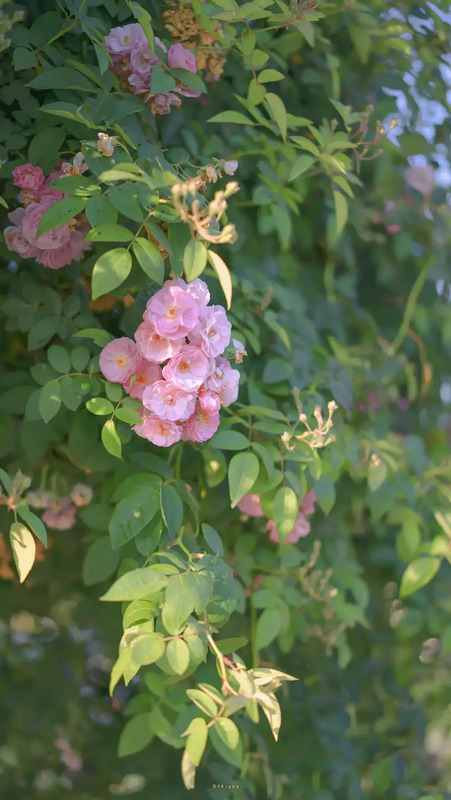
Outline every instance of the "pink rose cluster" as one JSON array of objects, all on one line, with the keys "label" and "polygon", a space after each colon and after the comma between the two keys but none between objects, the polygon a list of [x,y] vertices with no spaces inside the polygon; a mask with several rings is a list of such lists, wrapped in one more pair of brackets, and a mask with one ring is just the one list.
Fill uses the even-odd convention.
[{"label": "pink rose cluster", "polygon": [[56,497],[49,492],[40,490],[27,492],[26,499],[29,505],[34,508],[43,510],[42,521],[50,528],[56,530],[68,530],[72,528],[76,521],[77,508],[79,508],[89,504],[93,498],[93,492],[91,488],[85,484],[80,483],[74,485],[69,496]]},{"label": "pink rose cluster", "polygon": [[[304,497],[301,504],[293,527],[284,543],[289,544],[293,544],[309,534],[311,527],[307,517],[313,514],[315,510],[316,496],[315,492],[312,488]],[[259,494],[247,494],[238,502],[237,507],[244,513],[251,517],[263,517],[265,516],[261,503]],[[280,538],[274,521],[268,520],[266,525],[266,529],[269,533],[269,540],[276,542],[280,542]]]},{"label": "pink rose cluster", "polygon": [[181,99],[180,95],[190,97],[199,97],[202,92],[186,86],[179,81],[173,91],[155,94],[151,95],[151,78],[154,67],[163,63],[162,59],[166,58],[170,69],[181,68],[197,74],[197,65],[195,56],[191,51],[179,43],[173,45],[168,49],[159,38],[155,36],[155,54],[151,50],[143,29],[139,23],[133,23],[124,26],[113,28],[105,38],[105,47],[112,59],[112,69],[117,76],[127,81],[128,86],[134,94],[143,96],[153,114],[168,114],[172,105],[181,106]]},{"label": "pink rose cluster", "polygon": [[54,189],[48,184],[70,174],[79,174],[84,171],[83,167],[61,162],[46,178],[41,168],[26,164],[13,170],[14,184],[22,189],[23,208],[18,208],[8,215],[12,224],[4,230],[5,241],[8,249],[17,253],[23,258],[35,258],[37,262],[51,269],[59,269],[82,258],[84,251],[90,248],[91,244],[85,241],[85,236],[90,227],[83,213],[76,215],[74,219],[38,237],[37,232],[40,221],[44,213],[54,204],[64,196],[63,192]]},{"label": "pink rose cluster", "polygon": [[182,439],[195,442],[204,442],[211,438],[219,426],[221,406],[228,406],[237,399],[240,374],[223,354],[231,339],[231,325],[222,306],[209,304],[210,294],[206,283],[198,278],[187,284],[182,278],[168,280],[149,300],[143,318],[134,335],[135,341],[125,337],[113,340],[100,353],[100,369],[107,380],[122,384],[131,397],[142,399],[142,424],[134,426],[135,433],[158,446],[167,447]]}]

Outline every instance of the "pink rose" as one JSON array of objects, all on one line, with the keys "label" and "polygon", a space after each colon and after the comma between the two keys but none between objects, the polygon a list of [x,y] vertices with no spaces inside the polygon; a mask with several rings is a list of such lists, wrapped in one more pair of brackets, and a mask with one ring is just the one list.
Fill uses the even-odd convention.
[{"label": "pink rose", "polygon": [[203,383],[208,373],[210,366],[209,360],[203,352],[197,347],[190,345],[185,345],[180,350],[168,363],[163,369],[163,375],[166,380],[171,382],[188,392],[197,391]]},{"label": "pink rose", "polygon": [[58,530],[67,530],[73,527],[75,523],[75,515],[77,510],[76,506],[72,504],[69,497],[63,497],[56,500],[53,500],[42,515],[42,521],[49,527]]},{"label": "pink rose", "polygon": [[104,42],[106,50],[114,57],[122,57],[130,53],[137,48],[146,44],[147,42],[144,31],[139,23],[133,23],[127,25],[113,28],[105,38]]},{"label": "pink rose", "polygon": [[[182,431],[181,427],[172,421],[167,420],[163,420],[152,414],[144,416],[142,426],[134,426],[134,430],[140,435],[147,439],[154,444],[161,447],[167,447],[175,443],[181,439]],[[138,428],[142,429],[139,432]]]},{"label": "pink rose", "polygon": [[[150,85],[150,79],[153,65],[154,66],[161,63],[160,58],[152,52],[146,40],[143,44],[133,49],[130,54],[129,61],[130,70],[132,73],[149,80],[149,87]],[[167,50],[159,39],[158,41],[162,49]]]},{"label": "pink rose", "polygon": [[198,407],[193,415],[188,420],[186,426],[186,439],[196,442],[203,442],[209,440],[218,429],[220,422],[220,418],[218,413],[210,413]]},{"label": "pink rose", "polygon": [[156,382],[161,380],[162,374],[161,367],[154,362],[141,358],[136,368],[134,383],[131,383],[131,378],[124,383],[124,388],[132,398],[137,398],[142,400],[144,390]]},{"label": "pink rose", "polygon": [[[289,534],[284,541],[285,544],[293,544],[297,543],[299,539],[307,536],[311,529],[310,524],[302,512],[298,512],[294,525]],[[280,538],[275,523],[271,520],[269,520],[266,527],[269,532],[269,540],[276,542],[280,542]]]},{"label": "pink rose", "polygon": [[120,383],[126,383],[129,378],[135,373],[141,360],[136,344],[130,339],[126,337],[122,337],[112,341],[105,346],[100,354],[100,368],[104,376],[108,381]]},{"label": "pink rose", "polygon": [[190,341],[200,347],[209,356],[216,357],[223,353],[230,341],[231,335],[231,324],[227,318],[226,313],[223,307],[218,306],[203,306],[199,308],[199,315],[198,320],[189,337]]},{"label": "pink rose", "polygon": [[29,163],[25,164],[25,165],[16,167],[13,171],[12,174],[15,185],[29,192],[36,193],[43,183],[45,179],[43,171],[40,167],[36,167]]},{"label": "pink rose", "polygon": [[198,305],[203,306],[207,306],[210,300],[210,293],[207,285],[204,281],[199,278],[197,278],[186,284],[186,290],[194,299]]},{"label": "pink rose", "polygon": [[244,513],[251,517],[263,517],[264,515],[260,500],[260,496],[257,494],[247,494],[237,503],[237,507]]},{"label": "pink rose", "polygon": [[90,249],[92,244],[84,240],[84,235],[80,230],[70,231],[70,237],[68,241],[58,249],[37,250],[36,261],[51,269],[59,269],[75,261],[80,260],[83,256],[84,251]]},{"label": "pink rose", "polygon": [[197,68],[196,59],[193,53],[182,45],[181,42],[170,46],[168,53],[168,65],[170,69],[177,68],[185,69],[193,73],[197,73]]},{"label": "pink rose", "polygon": [[22,231],[22,227],[9,226],[4,229],[4,237],[6,245],[8,249],[19,254],[23,258],[35,257],[40,252],[38,248],[30,244],[24,237]]},{"label": "pink rose", "polygon": [[228,406],[237,399],[239,387],[240,373],[232,368],[229,361],[222,356],[218,356],[215,360],[215,365],[213,373],[206,379],[205,384],[206,388],[216,392],[220,395],[223,406]]},{"label": "pink rose", "polygon": [[220,411],[221,404],[221,400],[220,396],[216,393],[210,390],[199,391],[198,397],[199,403],[201,408],[206,411],[213,413]]},{"label": "pink rose", "polygon": [[183,338],[172,340],[159,336],[156,332],[152,324],[143,321],[138,327],[134,335],[137,345],[139,351],[143,357],[151,361],[162,363],[176,354],[185,343]]},{"label": "pink rose", "polygon": [[312,515],[315,511],[315,505],[317,501],[317,497],[314,489],[310,489],[304,497],[301,504],[300,509],[301,512],[306,515]]},{"label": "pink rose", "polygon": [[145,321],[150,322],[158,334],[168,339],[175,340],[184,337],[193,330],[198,318],[198,306],[194,299],[182,288],[176,285],[165,285],[151,297],[147,304],[145,315]]},{"label": "pink rose", "polygon": [[38,203],[30,203],[25,210],[22,227],[23,236],[31,244],[43,250],[56,249],[67,243],[70,236],[70,230],[66,223],[36,238],[38,227],[43,214],[55,203],[55,199],[49,197],[45,197]]},{"label": "pink rose", "polygon": [[406,183],[412,188],[422,193],[425,197],[429,197],[435,189],[435,171],[433,167],[429,165],[410,166],[405,172],[404,176]]},{"label": "pink rose", "polygon": [[230,161],[225,161],[223,165],[223,168],[226,173],[227,174],[231,176],[235,173],[238,167],[238,161],[236,160],[232,160]]},{"label": "pink rose", "polygon": [[187,419],[194,412],[195,404],[195,394],[187,392],[182,389],[178,386],[165,380],[160,380],[144,389],[143,396],[143,405],[161,419],[173,421],[182,421]]}]

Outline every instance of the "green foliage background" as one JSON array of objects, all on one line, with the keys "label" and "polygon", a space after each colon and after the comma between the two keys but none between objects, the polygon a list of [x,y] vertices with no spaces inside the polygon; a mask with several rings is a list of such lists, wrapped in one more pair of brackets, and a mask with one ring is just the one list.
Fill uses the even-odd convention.
[{"label": "green foliage background", "polygon": [[[93,486],[94,502],[80,511],[75,529],[53,533],[51,546],[23,586],[9,576],[1,580],[0,691],[3,712],[0,782],[6,797],[98,799],[115,795],[177,799],[188,795],[178,773],[188,722],[200,712],[186,693],[200,683],[222,687],[214,655],[199,635],[200,659],[191,653],[191,672],[168,683],[168,667],[144,666],[126,689],[121,681],[112,700],[107,689],[122,633],[120,605],[99,602],[119,573],[130,575],[177,535],[184,548],[172,547],[174,575],[194,566],[193,554],[206,551],[221,639],[244,637],[237,654],[248,668],[275,668],[299,679],[278,690],[283,722],[277,745],[263,715],[256,725],[254,703],[234,714],[241,745],[227,748],[211,738],[198,772],[194,797],[290,800],[430,799],[451,798],[449,755],[449,655],[451,651],[449,549],[451,533],[449,435],[449,359],[451,324],[449,300],[449,200],[445,188],[449,166],[449,10],[445,2],[293,2],[272,0],[192,2],[203,27],[220,24],[225,67],[219,82],[209,83],[202,103],[188,99],[168,116],[155,119],[142,101],[121,89],[107,66],[101,42],[111,27],[145,17],[139,4],[116,0],[41,0],[25,8],[11,3],[1,6],[0,27],[7,40],[1,53],[0,128],[2,195],[9,211],[19,205],[10,172],[28,160],[49,172],[60,157],[72,158],[82,142],[90,172],[71,192],[91,203],[91,225],[112,221],[104,207],[95,218],[93,197],[115,197],[120,225],[135,234],[150,210],[167,224],[166,246],[176,275],[188,266],[183,254],[191,232],[174,211],[157,202],[170,196],[170,185],[216,159],[237,159],[240,192],[229,199],[228,220],[236,226],[238,242],[217,247],[233,278],[231,321],[249,354],[241,368],[241,392],[212,443],[160,450],[132,435],[119,413],[103,438],[99,398],[122,402],[98,371],[98,350],[111,336],[131,336],[162,276],[159,260],[142,269],[137,257],[119,285],[97,287],[115,298],[106,311],[90,307],[89,281],[98,258],[119,245],[98,241],[83,261],[54,273],[31,261],[15,261],[2,241],[0,456],[10,478],[21,470],[37,489],[43,478],[61,496],[80,480]],[[228,478],[239,463],[246,477],[257,457],[259,474],[249,487],[262,494],[267,516],[280,515],[273,501],[282,483],[300,498],[313,487],[319,503],[310,535],[295,545],[270,543],[261,519],[248,519],[231,506]],[[313,428],[315,405],[325,410],[332,399],[337,403],[330,445],[314,451],[296,438],[302,431],[297,402]],[[419,156],[442,169],[443,180],[428,200],[405,184],[403,170]],[[158,502],[150,524],[134,538],[124,532],[132,507],[149,501],[150,486]],[[112,159],[101,158],[89,144],[101,129],[122,141]],[[142,2],[156,34],[170,42],[162,20],[163,3]],[[208,266],[204,274],[215,302],[225,304],[217,272]],[[62,763],[57,739],[65,739],[84,764]],[[12,514],[0,507],[0,525],[7,559]],[[166,595],[155,595],[166,608],[161,625],[177,612]],[[38,521],[21,516],[39,538],[46,539]],[[135,492],[142,475],[145,498]]]}]

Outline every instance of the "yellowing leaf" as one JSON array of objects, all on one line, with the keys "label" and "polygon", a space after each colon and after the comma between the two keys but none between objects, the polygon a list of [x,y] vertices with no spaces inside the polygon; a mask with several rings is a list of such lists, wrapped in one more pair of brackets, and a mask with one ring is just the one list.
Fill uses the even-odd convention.
[{"label": "yellowing leaf", "polygon": [[226,299],[227,309],[230,309],[232,300],[232,290],[233,292],[231,276],[228,267],[220,256],[212,250],[208,250],[208,260],[215,271],[217,275],[222,289]]},{"label": "yellowing leaf", "polygon": [[19,522],[15,522],[11,525],[10,532],[10,539],[13,555],[19,578],[21,584],[26,579],[34,563],[36,551],[35,541],[33,536],[26,526]]}]

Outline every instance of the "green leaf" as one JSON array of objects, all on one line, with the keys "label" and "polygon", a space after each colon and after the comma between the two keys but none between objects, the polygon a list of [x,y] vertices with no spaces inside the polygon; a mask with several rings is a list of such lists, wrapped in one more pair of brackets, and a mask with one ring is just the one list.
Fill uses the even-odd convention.
[{"label": "green leaf", "polygon": [[340,236],[346,224],[348,217],[348,203],[346,198],[343,193],[335,190],[334,189],[333,194],[335,211],[337,231],[338,235]]},{"label": "green leaf", "polygon": [[187,790],[191,790],[195,788],[195,784],[196,768],[194,763],[191,758],[187,749],[185,749],[182,757],[181,768],[181,772],[182,778],[184,785]]},{"label": "green leaf", "polygon": [[319,506],[326,515],[331,511],[336,499],[336,494],[335,487],[331,479],[325,476],[322,476],[316,481],[314,486],[318,501]]},{"label": "green leaf", "polygon": [[280,130],[282,138],[285,140],[287,135],[287,116],[286,109],[283,102],[279,96],[273,93],[267,93],[265,99],[273,118]]},{"label": "green leaf", "polygon": [[221,557],[224,555],[224,549],[222,539],[213,527],[206,523],[202,523],[202,532],[205,539],[208,545],[212,551]]},{"label": "green leaf", "polygon": [[214,728],[220,738],[229,749],[234,750],[238,747],[240,735],[237,726],[231,719],[222,717],[214,722]]},{"label": "green leaf", "polygon": [[92,298],[94,300],[118,287],[127,278],[130,273],[132,265],[132,260],[129,251],[123,248],[115,248],[101,255],[97,260],[94,266],[92,277]]},{"label": "green leaf", "polygon": [[60,384],[58,380],[52,380],[43,387],[40,392],[38,404],[39,412],[42,418],[46,424],[56,415],[60,408],[61,404]]},{"label": "green leaf", "polygon": [[147,41],[152,52],[155,53],[155,46],[154,35],[151,23],[151,16],[148,11],[141,7],[139,3],[132,1],[129,5],[135,19],[137,19],[144,31]]},{"label": "green leaf", "polygon": [[107,415],[112,414],[114,410],[114,406],[108,399],[100,397],[96,397],[91,399],[86,402],[86,408],[92,413],[96,415]]},{"label": "green leaf", "polygon": [[27,84],[28,87],[38,90],[56,89],[66,91],[70,89],[91,92],[93,88],[89,80],[88,80],[77,71],[68,67],[52,67],[43,71]]},{"label": "green leaf", "polygon": [[47,547],[47,531],[45,526],[41,519],[28,508],[28,506],[19,506],[17,510],[18,515],[24,520],[31,529],[37,538]]},{"label": "green leaf", "polygon": [[148,597],[156,594],[167,585],[168,578],[161,572],[156,570],[152,567],[145,567],[136,569],[126,573],[120,577],[100,599],[104,601],[131,601]]},{"label": "green leaf", "polygon": [[132,244],[134,254],[137,259],[140,266],[147,276],[160,285],[162,284],[164,276],[164,260],[162,255],[157,246],[152,242],[139,236]]},{"label": "green leaf", "polygon": [[112,455],[118,458],[121,458],[122,447],[121,442],[117,433],[114,422],[113,420],[109,419],[105,423],[102,429],[101,436],[102,443],[107,451]]},{"label": "green leaf", "polygon": [[13,66],[15,71],[18,71],[35,67],[37,64],[37,59],[36,55],[29,50],[23,47],[16,47],[13,53]]},{"label": "green leaf", "polygon": [[118,213],[108,198],[102,195],[98,195],[90,198],[86,207],[85,212],[87,219],[92,226],[98,226],[117,223]]},{"label": "green leaf", "polygon": [[207,122],[211,123],[215,122],[220,123],[249,124],[254,124],[252,120],[243,114],[239,112],[233,111],[223,111],[207,120]]},{"label": "green leaf", "polygon": [[143,600],[135,600],[128,605],[123,616],[123,626],[124,630],[138,623],[150,620],[152,618],[155,607],[155,604],[149,601]]},{"label": "green leaf", "polygon": [[278,490],[274,499],[274,520],[280,539],[281,543],[283,543],[292,530],[299,510],[299,500],[293,489],[287,487],[283,487]]},{"label": "green leaf", "polygon": [[259,73],[258,78],[259,83],[265,83],[283,80],[285,76],[277,70],[273,69],[264,69]]},{"label": "green leaf", "polygon": [[232,508],[234,508],[244,495],[249,493],[258,476],[259,470],[259,465],[258,458],[252,453],[248,452],[246,453],[240,453],[233,456],[230,462],[228,471],[230,496]]},{"label": "green leaf", "polygon": [[212,718],[216,717],[218,709],[217,703],[208,695],[204,691],[197,689],[186,689],[186,694],[195,705],[208,716]]},{"label": "green leaf", "polygon": [[399,591],[400,597],[407,597],[420,589],[430,582],[437,573],[439,569],[441,561],[437,556],[425,556],[416,559],[409,564],[402,577]]},{"label": "green leaf", "polygon": [[142,424],[142,418],[139,413],[135,410],[124,406],[116,409],[115,413],[115,417],[121,421],[134,425],[138,424]]},{"label": "green leaf", "polygon": [[136,184],[130,183],[124,185],[116,186],[112,186],[109,191],[109,199],[115,208],[126,217],[140,223],[143,221],[144,215],[143,211],[139,203],[139,196],[137,190]]},{"label": "green leaf", "polygon": [[98,539],[91,544],[86,553],[84,558],[82,571],[83,581],[86,586],[91,586],[101,582],[110,576],[117,569],[120,559],[120,553],[112,549],[109,538],[110,537],[106,536]]},{"label": "green leaf", "polygon": [[105,223],[91,229],[85,237],[86,241],[90,241],[95,242],[99,241],[116,242],[128,242],[133,240],[133,233],[124,227],[113,223]]},{"label": "green leaf", "polygon": [[39,320],[33,324],[28,334],[27,345],[27,349],[30,351],[36,350],[42,347],[55,335],[58,325],[59,320],[55,317],[48,317]]},{"label": "green leaf", "polygon": [[279,632],[281,624],[280,613],[277,608],[266,608],[259,618],[257,624],[256,638],[258,650],[266,647],[275,639]]},{"label": "green leaf", "polygon": [[121,733],[118,746],[118,756],[123,757],[131,755],[140,751],[151,742],[154,736],[149,724],[149,712],[137,714],[128,720]]},{"label": "green leaf", "polygon": [[165,599],[162,614],[162,620],[165,627],[168,632],[175,635],[179,633],[184,624],[194,609],[194,598],[189,588],[186,575],[174,575],[169,578],[165,593]]},{"label": "green leaf", "polygon": [[268,721],[275,740],[278,741],[281,724],[281,711],[279,703],[274,694],[270,693],[257,692],[255,698],[261,707]]},{"label": "green leaf", "polygon": [[248,640],[244,637],[232,637],[230,638],[216,641],[216,645],[219,650],[225,655],[236,652],[239,649],[243,647],[248,644]]},{"label": "green leaf", "polygon": [[306,155],[302,155],[297,158],[292,167],[289,176],[289,180],[290,182],[294,180],[309,169],[314,164],[316,160],[314,157]]},{"label": "green leaf", "polygon": [[132,662],[140,667],[154,663],[160,659],[164,655],[166,644],[163,640],[162,635],[158,633],[150,633],[139,637],[139,640],[132,647]]},{"label": "green leaf", "polygon": [[167,642],[166,653],[166,658],[170,666],[176,674],[181,675],[185,673],[189,666],[190,654],[187,644],[183,639],[174,639]]},{"label": "green leaf", "polygon": [[171,75],[164,71],[163,67],[157,63],[152,69],[151,80],[151,94],[156,94],[170,92],[176,87],[176,81]]},{"label": "green leaf", "polygon": [[194,610],[199,615],[205,610],[211,600],[213,585],[213,578],[211,574],[206,572],[189,572],[186,576],[188,586],[192,594],[194,601]]},{"label": "green leaf", "polygon": [[186,280],[189,282],[200,276],[203,272],[206,266],[207,260],[207,249],[201,241],[192,239],[187,244],[184,251],[183,264]]},{"label": "green leaf", "polygon": [[368,471],[368,486],[371,492],[376,491],[384,482],[387,476],[387,468],[385,464],[381,461],[376,462],[372,461],[370,464]]},{"label": "green leaf", "polygon": [[70,355],[70,359],[72,363],[73,368],[78,372],[82,372],[87,365],[90,359],[90,355],[89,351],[86,347],[82,345],[78,345],[71,351]]},{"label": "green leaf", "polygon": [[65,223],[70,221],[77,215],[83,211],[87,203],[87,198],[71,196],[61,199],[48,208],[42,216],[38,226],[37,235],[38,239],[43,234],[49,231],[56,229]]},{"label": "green leaf", "polygon": [[73,334],[73,338],[85,338],[92,339],[95,344],[103,348],[113,339],[112,335],[105,330],[101,328],[89,328],[76,332],[78,333]]},{"label": "green leaf", "polygon": [[217,721],[210,729],[210,741],[217,753],[229,763],[238,768],[241,769],[242,763],[242,747],[240,739],[237,745],[234,749],[228,747],[220,736],[216,727]]},{"label": "green leaf", "polygon": [[132,539],[146,527],[153,518],[159,509],[159,501],[158,494],[153,490],[140,489],[139,491],[126,497],[118,503],[113,513],[110,521],[109,530],[113,549],[117,549]]},{"label": "green leaf", "polygon": [[10,528],[10,541],[13,553],[14,560],[21,584],[25,580],[31,570],[34,563],[36,551],[36,545],[33,536],[26,526],[19,522],[14,522]]},{"label": "green leaf", "polygon": [[230,430],[219,430],[209,441],[209,446],[222,450],[241,450],[249,448],[249,440],[245,435],[238,431]]},{"label": "green leaf", "polygon": [[162,484],[161,489],[161,509],[164,522],[168,529],[170,537],[174,538],[177,534],[181,526],[183,519],[183,504],[178,493],[172,484]]},{"label": "green leaf", "polygon": [[51,345],[47,352],[47,357],[50,364],[57,372],[64,374],[69,373],[71,366],[70,358],[66,349],[60,345]]},{"label": "green leaf", "polygon": [[227,309],[231,309],[233,287],[230,272],[226,264],[220,256],[212,250],[207,250],[207,258],[217,275],[226,300],[226,305]]},{"label": "green leaf", "polygon": [[186,751],[194,765],[199,766],[205,749],[208,737],[208,730],[206,722],[202,717],[196,717],[190,723],[184,735],[188,734],[186,745]]}]

